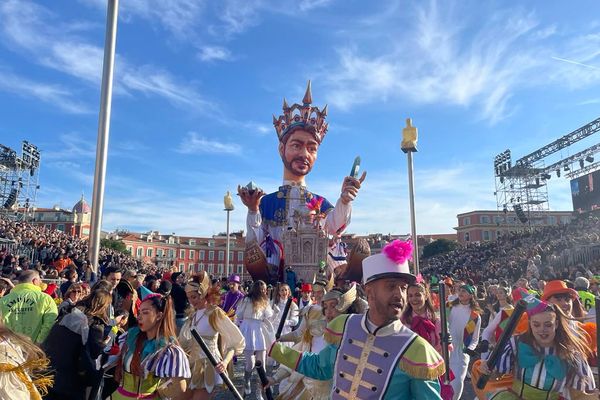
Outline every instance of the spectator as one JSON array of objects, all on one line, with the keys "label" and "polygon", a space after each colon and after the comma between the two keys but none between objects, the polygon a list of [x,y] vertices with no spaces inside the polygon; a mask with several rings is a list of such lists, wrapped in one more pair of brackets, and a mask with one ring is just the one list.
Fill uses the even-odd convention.
[{"label": "spectator", "polygon": [[42,292],[40,286],[41,280],[37,271],[33,270],[28,270],[21,273],[19,277],[19,282],[11,292],[0,300],[0,313],[6,326],[15,332],[27,336],[35,343],[41,343],[46,337],[57,317],[58,313],[56,304],[50,296]]},{"label": "spectator", "polygon": [[59,319],[63,315],[69,313],[74,305],[85,296],[83,296],[83,289],[81,284],[77,283],[73,283],[67,290],[63,297],[64,301],[59,305],[58,309],[59,315]]},{"label": "spectator", "polygon": [[64,298],[69,287],[74,283],[78,281],[78,275],[77,271],[73,268],[74,269],[68,269],[65,274],[65,279],[66,277],[67,281],[61,284],[60,287],[60,291],[63,298]]}]

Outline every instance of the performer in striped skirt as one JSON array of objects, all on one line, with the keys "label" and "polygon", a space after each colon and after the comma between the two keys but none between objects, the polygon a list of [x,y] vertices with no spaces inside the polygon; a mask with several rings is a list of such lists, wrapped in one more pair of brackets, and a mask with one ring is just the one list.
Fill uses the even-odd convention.
[{"label": "performer in striped skirt", "polygon": [[138,327],[131,328],[128,332],[121,337],[121,353],[115,377],[119,382],[119,386],[116,392],[112,394],[111,399],[115,400],[138,399],[155,400],[161,398],[172,398],[186,390],[184,378],[190,378],[191,374],[188,358],[184,351],[179,347],[176,337],[174,310],[171,297],[153,293],[146,296],[139,307],[138,314]]},{"label": "performer in striped skirt", "polygon": [[[597,399],[598,395],[591,369],[586,360],[591,352],[585,341],[573,334],[569,327],[568,320],[558,306],[534,298],[530,296],[528,300],[527,312],[529,319],[528,331],[521,335],[514,336],[505,348],[496,368],[501,373],[512,373],[514,377],[512,388],[486,393],[486,399],[503,400],[513,400],[524,399],[531,400],[544,399],[548,400],[571,399]],[[487,363],[481,363],[482,372],[489,373]]]}]

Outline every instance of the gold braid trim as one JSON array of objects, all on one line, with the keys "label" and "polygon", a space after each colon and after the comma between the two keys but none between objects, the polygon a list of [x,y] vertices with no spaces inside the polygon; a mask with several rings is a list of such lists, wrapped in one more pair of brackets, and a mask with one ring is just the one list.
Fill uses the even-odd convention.
[{"label": "gold braid trim", "polygon": [[41,374],[34,379],[30,378],[26,371],[41,370],[46,370],[49,365],[49,360],[45,358],[29,361],[28,361],[16,366],[11,364],[4,363],[0,363],[0,373],[14,373],[27,388],[33,400],[42,400],[42,396],[48,395],[48,388],[53,385],[53,379],[52,375]]},{"label": "gold braid trim", "polygon": [[400,369],[405,372],[412,377],[419,379],[435,380],[445,373],[445,367],[444,362],[436,366],[417,366],[407,362],[403,358],[400,362]]}]

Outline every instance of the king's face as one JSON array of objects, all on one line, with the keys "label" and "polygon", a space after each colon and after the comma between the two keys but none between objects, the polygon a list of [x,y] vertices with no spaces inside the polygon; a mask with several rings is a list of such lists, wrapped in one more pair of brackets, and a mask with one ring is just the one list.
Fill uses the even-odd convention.
[{"label": "king's face", "polygon": [[279,150],[286,169],[294,175],[299,177],[307,175],[311,171],[315,161],[316,161],[319,144],[315,139],[314,135],[302,129],[298,129],[291,133],[286,142],[279,145]]}]

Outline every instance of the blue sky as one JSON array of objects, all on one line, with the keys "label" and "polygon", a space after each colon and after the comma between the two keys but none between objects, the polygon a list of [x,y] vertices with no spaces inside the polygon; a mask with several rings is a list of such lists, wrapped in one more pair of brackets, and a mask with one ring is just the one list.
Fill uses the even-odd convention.
[{"label": "blue sky", "polygon": [[[282,170],[271,114],[280,115],[283,96],[291,103],[301,100],[307,80],[312,79],[315,105],[329,104],[330,128],[308,181],[309,188],[334,202],[356,154],[369,174],[355,205],[350,231],[361,234],[377,232],[409,233],[406,158],[398,147],[405,118],[411,116],[421,135],[415,161],[418,233],[452,232],[458,212],[495,207],[492,157],[509,147],[516,159],[600,116],[600,2],[580,0],[576,7],[566,2],[475,1],[235,0],[121,0],[104,222],[103,229],[158,230],[169,233],[208,235],[224,231],[223,193],[252,180],[268,192],[280,185]],[[0,5],[0,143],[19,148],[21,140],[28,140],[42,149],[40,205],[71,207],[83,193],[91,200],[106,10],[104,0],[4,1]],[[571,209],[568,180],[552,178],[549,183],[551,209]],[[245,228],[245,209],[236,197],[237,208],[232,215],[232,230]],[[547,161],[551,162],[599,141],[594,136]]]}]

